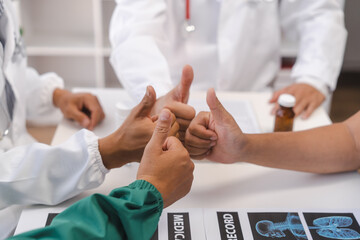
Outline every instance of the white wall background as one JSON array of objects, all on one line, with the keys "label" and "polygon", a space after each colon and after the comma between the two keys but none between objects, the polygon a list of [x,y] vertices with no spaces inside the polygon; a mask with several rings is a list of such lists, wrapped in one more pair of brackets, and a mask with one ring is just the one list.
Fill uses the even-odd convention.
[{"label": "white wall background", "polygon": [[[57,73],[64,78],[67,89],[78,86],[101,87],[121,87],[109,62],[110,46],[108,38],[109,24],[112,12],[115,6],[115,0],[15,0],[20,17],[21,24],[24,30],[24,36],[30,65],[34,67],[41,73],[52,71]],[[344,70],[351,71],[360,71],[360,0],[346,0],[345,7],[346,25],[349,35],[344,62]],[[296,52],[291,46],[285,45],[283,51],[284,55],[288,57]]]}]

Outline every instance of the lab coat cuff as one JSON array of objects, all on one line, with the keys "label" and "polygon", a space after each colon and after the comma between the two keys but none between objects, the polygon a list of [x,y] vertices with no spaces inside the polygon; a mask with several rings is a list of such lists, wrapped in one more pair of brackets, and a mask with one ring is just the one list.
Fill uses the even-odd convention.
[{"label": "lab coat cuff", "polygon": [[163,207],[163,199],[161,193],[157,190],[155,186],[151,184],[151,183],[144,180],[136,180],[135,182],[131,183],[128,187],[131,189],[137,189],[148,190],[154,193],[158,201],[158,205],[157,209],[160,213],[162,211]]},{"label": "lab coat cuff", "polygon": [[26,105],[27,119],[31,125],[37,126],[42,125],[54,125],[58,124],[62,117],[60,109],[56,108],[53,103],[53,93],[56,88],[63,88],[64,86],[63,80],[59,76],[54,73],[47,73],[40,76],[38,74],[34,69],[28,68],[27,73],[27,78],[34,83],[27,83],[30,85],[25,87],[30,88],[26,99],[30,103]]},{"label": "lab coat cuff", "polygon": [[331,91],[329,86],[325,83],[321,82],[320,80],[309,77],[301,77],[295,80],[297,81],[295,82],[300,83],[304,83],[309,85],[313,87],[319,91],[327,98],[332,94],[332,91]]},{"label": "lab coat cuff", "polygon": [[44,89],[44,96],[48,97],[47,98],[45,102],[46,103],[50,106],[54,106],[53,103],[53,94],[55,89],[58,88],[62,89],[64,88],[64,84],[63,79],[56,74],[54,73],[49,73],[42,75],[40,78],[47,82],[46,83]]},{"label": "lab coat cuff", "polygon": [[85,138],[88,145],[88,150],[90,158],[94,159],[94,165],[98,167],[98,168],[104,175],[108,173],[109,171],[104,165],[101,155],[99,151],[98,141],[98,137],[92,132],[87,130],[83,130],[86,131]]}]

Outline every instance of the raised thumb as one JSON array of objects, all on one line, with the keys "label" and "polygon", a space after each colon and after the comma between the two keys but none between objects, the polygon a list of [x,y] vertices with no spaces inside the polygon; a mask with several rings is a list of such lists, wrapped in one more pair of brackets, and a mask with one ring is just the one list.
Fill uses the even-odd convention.
[{"label": "raised thumb", "polygon": [[209,107],[212,115],[215,121],[216,122],[220,123],[227,115],[230,115],[223,106],[220,102],[217,97],[214,89],[212,88],[210,88],[207,93],[207,97],[206,100]]},{"label": "raised thumb", "polygon": [[181,81],[178,86],[178,100],[183,103],[187,103],[190,93],[189,95],[191,85],[194,77],[194,73],[192,67],[189,65],[185,65],[187,66],[184,66],[182,73]]},{"label": "raised thumb", "polygon": [[141,101],[136,107],[136,116],[141,117],[145,117],[149,115],[156,101],[156,94],[154,88],[151,86],[147,86],[146,92],[145,95]]},{"label": "raised thumb", "polygon": [[162,149],[162,147],[166,140],[168,136],[168,134],[171,128],[172,118],[171,112],[167,109],[163,109],[160,113],[156,126],[151,139],[149,143],[151,146],[155,146],[160,149]]}]

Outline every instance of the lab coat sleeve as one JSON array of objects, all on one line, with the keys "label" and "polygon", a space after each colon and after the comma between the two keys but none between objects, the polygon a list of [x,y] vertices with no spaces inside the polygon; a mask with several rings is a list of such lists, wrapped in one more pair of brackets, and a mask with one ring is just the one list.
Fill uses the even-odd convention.
[{"label": "lab coat sleeve", "polygon": [[76,203],[54,218],[50,226],[16,236],[10,239],[65,239],[69,240],[76,239],[118,239],[141,240],[149,240],[155,232],[163,206],[163,201],[161,195],[152,184],[143,180],[138,180],[126,187],[120,188],[113,190],[109,196],[96,194],[86,198]]},{"label": "lab coat sleeve", "polygon": [[85,130],[81,130],[70,138],[67,142],[57,146],[50,146],[38,143],[25,146],[16,147],[6,152],[0,154],[0,210],[12,205],[45,204],[50,205],[57,204],[80,193],[85,190],[99,186],[103,182],[105,175],[108,171],[103,164],[98,148],[98,139],[92,132]]},{"label": "lab coat sleeve", "polygon": [[336,89],[337,80],[342,64],[346,41],[347,36],[347,32],[344,25],[343,0],[303,0],[301,1],[282,1],[281,11],[282,25],[284,31],[291,31],[292,28],[297,30],[299,42],[299,47],[297,59],[292,71],[291,77],[297,82],[309,84],[316,88],[326,96]]},{"label": "lab coat sleeve", "polygon": [[28,122],[33,125],[57,124],[61,119],[62,115],[60,110],[54,106],[53,101],[53,93],[56,88],[64,88],[64,84],[61,77],[54,73],[47,73],[40,76],[35,69],[27,67],[26,70],[26,80],[24,86],[26,89],[26,107],[26,113]]},{"label": "lab coat sleeve", "polygon": [[164,28],[166,17],[165,13],[166,5],[165,0],[154,0],[150,1],[144,0],[117,0],[117,6],[113,14],[110,25],[110,39],[112,47],[112,52],[110,60],[113,67],[118,77],[125,88],[138,103],[141,99],[146,91],[146,86],[153,85],[158,97],[166,94],[172,87],[169,67],[164,54],[169,43],[165,35]]}]

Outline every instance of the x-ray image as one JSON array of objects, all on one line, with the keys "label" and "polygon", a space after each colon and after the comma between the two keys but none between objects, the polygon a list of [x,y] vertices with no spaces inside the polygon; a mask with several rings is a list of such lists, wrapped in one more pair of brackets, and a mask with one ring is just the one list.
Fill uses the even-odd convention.
[{"label": "x-ray image", "polygon": [[304,216],[312,237],[315,240],[319,240],[336,239],[347,240],[360,239],[360,228],[358,223],[352,213],[304,213]]},{"label": "x-ray image", "polygon": [[289,240],[306,240],[307,238],[304,228],[300,220],[298,213],[248,213],[249,219],[254,240],[276,239]]}]

